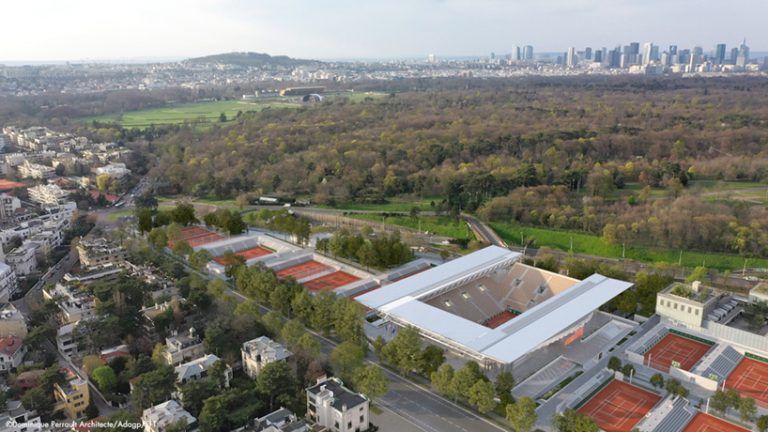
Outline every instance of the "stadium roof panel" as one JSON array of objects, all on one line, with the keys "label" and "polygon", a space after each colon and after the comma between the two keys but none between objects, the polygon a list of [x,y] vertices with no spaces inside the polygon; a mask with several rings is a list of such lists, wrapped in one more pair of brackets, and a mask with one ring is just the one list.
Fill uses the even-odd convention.
[{"label": "stadium roof panel", "polygon": [[460,345],[468,350],[503,363],[511,363],[550,339],[567,330],[602,305],[632,286],[629,282],[620,281],[595,274],[528,310],[516,318],[494,329],[489,328],[462,317],[440,309],[418,300],[432,292],[502,265],[510,265],[519,259],[520,254],[492,246],[356,298],[366,306],[379,310],[397,321],[417,327],[423,331]]},{"label": "stadium roof panel", "polygon": [[518,260],[521,254],[496,246],[490,246],[481,250],[459,258],[444,264],[388,285],[382,289],[377,290],[359,297],[357,301],[370,308],[379,309],[397,300],[407,297],[416,298],[479,272],[486,271],[490,267],[500,265],[511,264]]}]

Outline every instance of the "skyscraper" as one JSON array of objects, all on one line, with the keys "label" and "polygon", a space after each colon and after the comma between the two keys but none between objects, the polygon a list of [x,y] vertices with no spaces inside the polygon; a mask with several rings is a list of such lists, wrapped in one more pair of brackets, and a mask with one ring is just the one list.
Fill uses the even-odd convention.
[{"label": "skyscraper", "polygon": [[586,47],[584,52],[584,56],[586,60],[592,60],[592,53],[593,55],[592,48],[590,47]]},{"label": "skyscraper", "polygon": [[533,46],[529,45],[526,45],[523,50],[523,60],[528,61],[532,61],[534,57],[534,50]]},{"label": "skyscraper", "polygon": [[576,57],[575,47],[569,47],[567,52],[566,55],[565,65],[569,67],[573,67],[575,66],[577,62]]},{"label": "skyscraper", "polygon": [[642,61],[645,65],[649,64],[653,61],[652,54],[653,48],[653,44],[650,42],[648,42],[643,45]]},{"label": "skyscraper", "polygon": [[741,45],[740,45],[736,62],[736,65],[740,67],[745,67],[749,60],[749,48],[746,44],[746,39],[744,39]]},{"label": "skyscraper", "polygon": [[518,61],[522,60],[522,56],[521,47],[519,46],[515,46],[512,53],[512,58],[514,61]]},{"label": "skyscraper", "polygon": [[726,44],[717,44],[715,52],[714,62],[717,64],[721,65],[725,63],[726,53]]}]

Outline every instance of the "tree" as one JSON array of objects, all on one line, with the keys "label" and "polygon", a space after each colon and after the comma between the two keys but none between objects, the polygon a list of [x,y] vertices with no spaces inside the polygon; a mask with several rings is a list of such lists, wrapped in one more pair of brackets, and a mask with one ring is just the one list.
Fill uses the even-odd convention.
[{"label": "tree", "polygon": [[450,393],[456,396],[462,396],[468,399],[470,390],[475,383],[482,378],[485,378],[480,371],[479,366],[474,361],[469,361],[460,369],[455,373],[450,385]]},{"label": "tree", "polygon": [[761,415],[756,421],[756,426],[759,432],[768,432],[768,415]]},{"label": "tree", "polygon": [[192,247],[190,246],[188,242],[184,241],[176,241],[173,245],[172,249],[176,254],[186,256],[192,253],[193,251]]},{"label": "tree", "polygon": [[511,392],[515,385],[515,381],[514,377],[512,373],[508,371],[503,371],[496,375],[495,388],[497,397],[500,399],[502,406],[505,406],[513,401],[512,397]]},{"label": "tree", "polygon": [[436,371],[431,374],[430,378],[433,384],[440,393],[454,400],[458,395],[453,394],[451,385],[454,375],[454,368],[449,364],[444,362]]},{"label": "tree", "polygon": [[229,373],[229,368],[224,360],[219,359],[213,364],[209,370],[209,379],[213,380],[219,389],[224,389],[228,387],[228,383],[229,379],[228,375]]},{"label": "tree", "polygon": [[701,266],[697,266],[690,275],[685,278],[685,283],[691,283],[695,281],[702,281],[707,275],[708,271],[706,267]]},{"label": "tree", "polygon": [[598,432],[599,428],[595,422],[590,418],[572,409],[567,409],[562,413],[554,416],[552,423],[556,430],[560,432]]},{"label": "tree", "polygon": [[445,361],[444,351],[443,349],[433,345],[427,345],[422,351],[419,356],[418,365],[418,370],[423,376],[428,377],[442,365]]},{"label": "tree", "polygon": [[192,252],[189,256],[189,262],[192,267],[198,270],[204,270],[207,263],[213,259],[213,258],[210,252],[204,249],[200,249],[200,250]]},{"label": "tree", "polygon": [[607,366],[607,368],[615,371],[620,371],[622,366],[621,360],[617,357],[616,356],[612,356],[609,360]]},{"label": "tree", "polygon": [[257,377],[256,382],[256,387],[259,392],[264,395],[269,402],[269,407],[270,411],[275,409],[275,402],[279,400],[281,404],[284,404],[297,394],[297,383],[294,374],[289,365],[285,362],[271,362],[264,366],[262,370]]},{"label": "tree", "polygon": [[377,357],[381,358],[383,349],[386,345],[386,342],[384,338],[380,335],[378,335],[372,344],[373,346],[374,353]]},{"label": "tree", "polygon": [[413,327],[407,327],[399,330],[397,334],[382,350],[382,358],[397,368],[400,373],[404,375],[414,370],[418,367],[419,357],[421,350],[421,341],[418,330]]},{"label": "tree", "polygon": [[664,380],[663,375],[659,373],[655,373],[655,374],[651,376],[649,382],[650,380],[651,386],[652,385],[657,388],[663,388],[664,386]]},{"label": "tree", "polygon": [[209,398],[205,401],[199,417],[199,424],[201,432],[218,432],[226,430],[227,418],[227,412],[225,403],[225,399],[223,395],[217,395]]},{"label": "tree", "polygon": [[718,389],[710,399],[710,408],[722,415],[724,415],[730,406],[730,402],[728,397],[726,393]]},{"label": "tree", "polygon": [[754,399],[747,397],[745,397],[740,399],[738,406],[739,413],[740,415],[740,419],[745,422],[751,422],[754,418],[757,413],[756,403]]},{"label": "tree", "polygon": [[262,321],[267,330],[274,335],[279,335],[283,326],[283,320],[279,313],[278,313],[273,310],[266,314],[262,317]]},{"label": "tree", "polygon": [[356,389],[372,399],[378,398],[386,394],[389,388],[389,382],[386,376],[379,366],[370,364],[366,366],[358,368],[355,372],[353,382],[356,387]]},{"label": "tree", "polygon": [[22,403],[24,407],[30,410],[35,410],[44,419],[48,419],[53,411],[55,401],[53,399],[51,390],[43,387],[45,386],[39,386],[26,391],[22,398]]},{"label": "tree", "polygon": [[493,385],[486,380],[478,379],[470,388],[468,392],[468,402],[483,414],[493,410],[496,404],[494,400],[495,393]]},{"label": "tree", "polygon": [[280,333],[282,339],[289,347],[294,348],[298,345],[300,339],[305,333],[304,326],[297,320],[293,319],[288,321],[284,324],[282,329]]},{"label": "tree", "polygon": [[157,369],[140,375],[140,380],[134,384],[133,401],[136,406],[142,409],[148,408],[169,399],[174,389],[176,378],[176,374],[173,367],[166,365],[158,365]]},{"label": "tree", "polygon": [[157,227],[159,228],[154,228],[149,232],[148,239],[155,247],[163,249],[168,243],[168,238],[164,229]]},{"label": "tree", "polygon": [[685,397],[688,395],[688,390],[684,387],[681,384],[678,380],[674,379],[670,379],[666,381],[665,388],[669,394],[676,396],[680,396]]},{"label": "tree", "polygon": [[336,296],[332,291],[323,291],[312,298],[312,314],[310,318],[310,324],[315,330],[320,331],[327,336],[334,325],[334,319],[333,315]]},{"label": "tree", "polygon": [[220,389],[212,379],[202,379],[200,380],[193,380],[182,386],[183,404],[185,409],[195,416],[198,416],[203,407],[205,401],[209,398],[218,394]]},{"label": "tree", "polygon": [[336,346],[332,351],[330,355],[330,363],[336,373],[344,379],[351,377],[355,369],[362,366],[365,355],[364,349],[359,345],[351,341],[346,341]]},{"label": "tree", "polygon": [[624,365],[621,370],[624,375],[628,377],[632,374],[635,370],[634,366],[630,363],[628,363]]},{"label": "tree", "polygon": [[108,174],[103,174],[96,177],[96,185],[99,190],[103,192],[108,190],[110,182],[110,178]]},{"label": "tree", "polygon": [[530,432],[533,428],[537,420],[537,415],[535,411],[536,407],[536,403],[529,397],[521,397],[517,402],[508,404],[506,406],[506,418],[511,424],[513,428],[516,432]]},{"label": "tree", "polygon": [[109,366],[104,365],[97,368],[93,371],[92,377],[97,384],[100,390],[104,391],[109,392],[113,390],[117,384],[117,377],[113,369]]},{"label": "tree", "polygon": [[227,121],[227,118],[226,113],[222,112],[219,116],[219,122],[223,123]]},{"label": "tree", "polygon": [[362,345],[366,343],[363,327],[363,310],[361,305],[355,301],[349,298],[338,298],[335,303],[333,308],[334,318],[333,323],[336,334],[343,340],[348,340]]},{"label": "tree", "polygon": [[320,355],[321,351],[321,345],[319,340],[315,336],[310,333],[305,333],[298,339],[298,345],[302,351],[312,358],[316,358]]},{"label": "tree", "polygon": [[307,290],[303,289],[296,293],[291,303],[291,308],[295,316],[305,324],[309,324],[313,311],[312,304],[312,300]]},{"label": "tree", "polygon": [[99,356],[93,355],[88,355],[83,358],[82,363],[82,368],[85,373],[90,376],[96,368],[104,365],[105,363]]},{"label": "tree", "polygon": [[186,226],[198,222],[197,218],[195,216],[195,212],[194,208],[192,204],[184,203],[179,203],[171,212],[170,216],[172,221],[181,225]]},{"label": "tree", "polygon": [[137,227],[140,233],[143,234],[152,230],[153,224],[152,211],[148,208],[137,208],[135,213],[137,220]]}]

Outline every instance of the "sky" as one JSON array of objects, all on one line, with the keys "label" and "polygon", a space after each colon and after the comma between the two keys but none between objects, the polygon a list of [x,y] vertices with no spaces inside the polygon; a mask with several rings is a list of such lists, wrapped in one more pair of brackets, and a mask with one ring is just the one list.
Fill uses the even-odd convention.
[{"label": "sky", "polygon": [[7,0],[0,8],[3,19],[0,28],[0,61],[63,61],[150,59],[175,59],[236,51],[251,51],[302,58],[324,59],[383,58],[422,58],[431,53],[441,56],[482,56],[509,53],[517,45],[533,45],[536,52],[563,52],[569,47],[610,47],[631,42],[653,42],[663,47],[674,44],[684,47],[702,46],[707,53],[720,41],[734,47],[745,37],[753,52],[768,50],[768,0],[369,0],[31,0],[17,1]]}]

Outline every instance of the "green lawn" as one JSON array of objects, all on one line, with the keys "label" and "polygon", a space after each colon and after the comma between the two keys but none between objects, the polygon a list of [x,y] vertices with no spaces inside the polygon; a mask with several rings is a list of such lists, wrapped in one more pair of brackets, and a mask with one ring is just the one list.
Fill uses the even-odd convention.
[{"label": "green lawn", "polygon": [[298,108],[300,104],[287,100],[282,100],[278,98],[266,98],[262,100],[249,101],[235,100],[204,102],[173,105],[165,107],[126,112],[121,114],[113,114],[95,117],[88,117],[80,119],[87,122],[95,120],[106,122],[116,122],[127,128],[137,127],[141,128],[153,125],[175,124],[202,119],[211,124],[219,122],[220,113],[225,113],[229,121],[233,120],[239,111],[260,111],[266,108]]},{"label": "green lawn", "polygon": [[465,238],[472,237],[471,232],[464,221],[458,220],[445,216],[421,216],[416,219],[406,216],[391,216],[385,218],[379,215],[373,214],[351,214],[349,217],[379,222],[383,222],[387,224],[395,225],[428,232],[441,236],[456,238]]},{"label": "green lawn", "polygon": [[[577,232],[562,231],[539,228],[525,227],[517,225],[501,223],[491,223],[492,228],[511,246],[521,244],[521,232],[525,242],[533,241],[533,247],[537,248],[542,246],[569,251],[573,242],[573,252],[612,258],[622,258],[622,245],[609,245],[599,236]],[[738,270],[744,266],[744,258],[736,255],[690,251],[682,251],[682,265],[686,267],[704,266],[710,268],[720,270]],[[675,250],[627,245],[625,258],[645,262],[664,262],[672,264],[677,264],[680,257],[680,250]],[[768,260],[759,258],[747,258],[747,267],[768,267]]]},{"label": "green lawn", "polygon": [[388,212],[409,212],[414,206],[418,207],[421,211],[432,211],[431,202],[439,203],[444,198],[440,197],[428,197],[424,198],[416,198],[412,199],[400,198],[389,198],[387,203],[380,204],[376,203],[360,203],[354,202],[340,203],[333,206],[321,205],[319,207],[331,208],[343,210],[373,211]]},{"label": "green lawn", "polygon": [[120,210],[109,213],[106,217],[107,220],[114,221],[122,217],[128,216],[132,216],[135,212],[132,210],[126,209],[124,210]]}]

